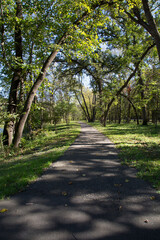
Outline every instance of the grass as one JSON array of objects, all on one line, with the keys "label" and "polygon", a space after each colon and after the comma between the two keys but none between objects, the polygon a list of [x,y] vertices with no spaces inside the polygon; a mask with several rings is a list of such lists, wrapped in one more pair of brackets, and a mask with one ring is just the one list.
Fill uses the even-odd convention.
[{"label": "grass", "polygon": [[53,162],[64,153],[67,149],[74,141],[78,135],[80,131],[80,125],[72,122],[72,123],[68,125],[62,124],[57,125],[57,129],[56,134],[52,125],[48,125],[43,131],[41,131],[35,135],[34,139],[26,141],[27,140],[22,139],[22,143],[20,149],[16,151],[11,151],[4,155],[1,154],[0,159],[0,200],[10,196],[16,192],[23,191],[28,184],[37,179],[38,176],[41,175],[45,168],[48,168],[51,164]]},{"label": "grass", "polygon": [[152,184],[160,193],[160,126],[155,127],[154,125],[145,126],[139,125],[138,127],[135,123],[127,124],[109,124],[105,127],[102,127],[98,122],[91,124],[91,125],[97,128],[101,132],[107,136],[111,141],[115,143],[116,146],[119,150],[119,155],[121,160],[123,164],[126,164],[130,166],[138,168],[138,177],[146,180],[152,183]]}]

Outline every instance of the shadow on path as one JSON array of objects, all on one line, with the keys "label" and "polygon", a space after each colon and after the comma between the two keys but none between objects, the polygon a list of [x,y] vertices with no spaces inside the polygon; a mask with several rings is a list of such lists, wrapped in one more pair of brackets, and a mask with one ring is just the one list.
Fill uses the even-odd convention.
[{"label": "shadow on path", "polygon": [[136,170],[133,168],[129,168],[120,164],[115,147],[108,139],[93,128],[85,124],[82,124],[82,130],[80,135],[75,142],[61,158],[55,163],[34,183],[29,186],[26,191],[17,194],[9,200],[0,201],[0,208],[7,208],[8,212],[0,214],[0,240],[103,240],[160,240],[160,198],[152,188],[144,181],[136,178]]}]

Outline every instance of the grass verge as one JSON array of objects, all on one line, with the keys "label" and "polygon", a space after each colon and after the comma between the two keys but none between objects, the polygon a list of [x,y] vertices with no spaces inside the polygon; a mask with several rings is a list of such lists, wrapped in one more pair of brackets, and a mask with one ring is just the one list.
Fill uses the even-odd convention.
[{"label": "grass verge", "polygon": [[69,125],[61,124],[57,125],[56,133],[55,133],[53,125],[48,125],[44,130],[40,132],[31,140],[25,141],[23,138],[22,141],[21,148],[16,152],[12,151],[6,156],[0,156],[0,200],[22,190],[30,183],[36,179],[42,173],[44,169],[49,167],[52,162],[53,162],[64,153],[70,145],[74,142],[75,138],[79,135],[80,129],[80,124],[71,122]]},{"label": "grass verge", "polygon": [[138,168],[138,177],[142,178],[152,183],[152,184],[160,193],[160,126],[155,127],[154,125],[145,126],[139,125],[138,127],[135,123],[127,124],[109,124],[105,127],[102,127],[98,122],[90,124],[97,128],[101,132],[107,136],[111,141],[115,143],[116,147],[120,150],[119,153],[120,158],[123,164],[126,164],[130,166]]}]

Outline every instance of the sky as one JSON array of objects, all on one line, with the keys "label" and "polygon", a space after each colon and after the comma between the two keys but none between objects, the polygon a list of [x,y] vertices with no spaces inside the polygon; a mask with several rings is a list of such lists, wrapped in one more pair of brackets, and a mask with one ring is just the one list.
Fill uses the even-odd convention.
[{"label": "sky", "polygon": [[90,80],[89,76],[88,76],[85,74],[83,74],[82,83],[83,81],[84,86],[90,88]]}]

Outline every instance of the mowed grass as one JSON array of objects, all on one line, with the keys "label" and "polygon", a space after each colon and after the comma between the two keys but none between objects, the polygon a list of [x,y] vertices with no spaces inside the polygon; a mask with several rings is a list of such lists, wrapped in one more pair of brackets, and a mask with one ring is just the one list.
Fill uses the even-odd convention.
[{"label": "mowed grass", "polygon": [[13,194],[20,191],[23,191],[26,186],[30,183],[38,178],[46,168],[48,168],[51,164],[53,162],[64,153],[70,145],[74,142],[75,138],[79,135],[80,131],[80,125],[77,123],[72,123],[68,125],[62,124],[57,125],[57,129],[55,133],[53,125],[48,125],[45,130],[40,132],[31,140],[26,141],[22,138],[22,143],[20,148],[17,152],[10,150],[7,155],[1,154],[0,159],[0,199],[2,199],[12,195]]},{"label": "mowed grass", "polygon": [[98,122],[91,124],[91,125],[97,128],[101,132],[107,136],[111,141],[115,143],[116,147],[119,149],[119,155],[121,160],[123,164],[126,164],[130,166],[138,168],[138,177],[142,178],[152,183],[152,184],[160,193],[160,126],[155,127],[154,125],[145,126],[139,125],[138,127],[135,123],[129,124],[109,124],[108,123],[106,127],[102,127]]}]

